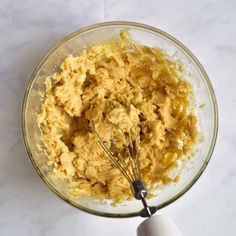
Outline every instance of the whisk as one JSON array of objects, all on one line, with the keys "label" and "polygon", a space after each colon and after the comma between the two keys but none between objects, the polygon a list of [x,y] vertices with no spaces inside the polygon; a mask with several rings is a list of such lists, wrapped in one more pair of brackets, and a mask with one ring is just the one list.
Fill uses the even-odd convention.
[{"label": "whisk", "polygon": [[[131,188],[132,193],[135,198],[142,201],[144,208],[140,211],[139,215],[142,217],[149,217],[154,214],[158,209],[154,206],[148,206],[145,198],[148,194],[147,189],[141,177],[140,165],[140,161],[139,157],[140,155],[140,151],[138,135],[136,137],[133,141],[130,134],[125,134],[123,130],[119,129],[121,135],[124,141],[123,147],[125,152],[120,152],[116,145],[116,141],[111,133],[109,131],[111,144],[109,148],[96,130],[94,124],[92,124],[92,128],[97,136],[99,144],[100,144],[107,156],[113,165],[118,168],[129,183]],[[122,155],[128,155],[129,162],[130,163],[126,164]],[[125,135],[128,139],[128,146],[125,142]]]},{"label": "whisk", "polygon": [[[130,133],[124,133],[122,129],[119,129],[121,135],[124,141],[123,144],[123,150],[119,151],[114,138],[109,130],[111,145],[110,143],[110,148],[105,142],[95,128],[94,124],[92,122],[92,129],[96,135],[99,143],[109,159],[114,166],[118,168],[129,183],[133,195],[137,200],[141,200],[144,208],[140,211],[139,215],[142,217],[148,217],[145,221],[140,224],[137,230],[137,235],[140,236],[184,236],[172,220],[168,217],[160,215],[156,216],[151,216],[157,212],[157,207],[153,206],[148,206],[145,198],[148,194],[147,189],[142,179],[140,167],[140,160],[139,158],[140,154],[139,135],[136,135],[134,141],[131,137]],[[123,154],[124,155],[128,156],[128,164],[125,162]],[[129,140],[127,145],[125,141],[126,137]]]}]

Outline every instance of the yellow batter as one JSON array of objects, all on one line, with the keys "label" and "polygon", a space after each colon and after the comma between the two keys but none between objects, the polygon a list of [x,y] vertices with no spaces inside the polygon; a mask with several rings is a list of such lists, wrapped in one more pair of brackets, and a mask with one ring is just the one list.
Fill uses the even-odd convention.
[{"label": "yellow batter", "polygon": [[91,124],[94,123],[96,129],[106,143],[110,145],[110,131],[117,142],[117,146],[122,148],[122,139],[118,132],[120,128],[133,139],[138,135],[140,139],[140,149],[141,171],[144,181],[150,190],[157,183],[167,184],[178,180],[179,176],[174,176],[170,173],[179,166],[179,161],[190,152],[196,141],[197,132],[196,123],[196,118],[191,108],[193,94],[191,85],[181,75],[184,67],[179,63],[170,59],[162,50],[141,45],[130,40],[127,33],[121,33],[121,38],[107,43],[95,46],[88,50],[81,51],[80,55],[67,57],[61,65],[61,71],[46,79],[46,91],[44,101],[37,121],[41,128],[43,141],[49,159],[48,164],[52,166],[56,175],[61,178],[69,180],[69,193],[76,197],[85,196],[92,196],[102,199],[109,198],[119,202],[131,197],[130,187],[127,181],[119,171],[109,161],[99,144],[96,135],[91,130]]}]

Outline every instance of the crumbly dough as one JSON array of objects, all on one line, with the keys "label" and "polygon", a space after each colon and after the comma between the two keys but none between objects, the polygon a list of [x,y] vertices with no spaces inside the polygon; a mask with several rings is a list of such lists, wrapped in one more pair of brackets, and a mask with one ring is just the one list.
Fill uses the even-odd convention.
[{"label": "crumbly dough", "polygon": [[[182,77],[183,67],[180,63],[171,59],[162,50],[141,45],[130,40],[127,33],[121,32],[120,38],[107,43],[94,46],[87,50],[82,51],[78,56],[68,56],[61,65],[59,72],[45,79],[46,89],[44,100],[37,121],[42,132],[43,143],[48,155],[48,164],[52,166],[55,173],[58,177],[69,180],[69,193],[76,197],[85,196],[90,196],[102,199],[110,198],[116,202],[120,202],[128,198],[132,198],[129,184],[120,171],[112,165],[101,147],[95,134],[91,129],[92,121],[96,129],[108,146],[111,144],[110,137],[111,132],[116,142],[118,148],[122,149],[123,141],[119,131],[130,135],[131,139],[140,138],[140,156],[142,177],[149,190],[153,188],[157,182],[165,185],[178,180],[179,175],[173,176],[172,171],[178,168],[183,157],[189,154],[196,141],[197,131],[197,120],[191,107],[193,100],[192,86]],[[124,156],[125,161],[129,158]]]}]

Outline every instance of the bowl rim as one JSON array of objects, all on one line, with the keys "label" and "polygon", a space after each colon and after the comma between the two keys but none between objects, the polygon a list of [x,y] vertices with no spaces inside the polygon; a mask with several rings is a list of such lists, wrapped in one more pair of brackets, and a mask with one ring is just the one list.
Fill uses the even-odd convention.
[{"label": "bowl rim", "polygon": [[59,41],[51,48],[41,60],[37,66],[34,70],[27,84],[24,95],[23,100],[21,111],[21,129],[24,143],[28,156],[28,157],[34,168],[46,186],[60,198],[71,205],[81,210],[91,214],[101,216],[115,218],[121,218],[139,216],[139,212],[123,213],[107,213],[87,208],[79,205],[73,202],[65,197],[59,192],[48,181],[44,176],[35,162],[28,143],[26,131],[26,123],[25,114],[28,98],[29,93],[34,82],[37,74],[41,67],[46,61],[49,56],[58,48],[66,42],[74,37],[86,32],[100,28],[112,26],[128,26],[145,30],[150,31],[154,33],[162,36],[181,48],[193,61],[202,74],[205,81],[210,92],[210,96],[214,113],[214,127],[212,140],[206,158],[203,163],[199,171],[187,186],[170,199],[158,206],[158,210],[162,208],[167,206],[175,201],[187,192],[196,182],[202,174],[206,168],[211,158],[216,142],[218,130],[218,110],[216,98],[212,85],[206,72],[203,67],[198,60],[190,50],[179,41],[175,38],[167,33],[155,27],[146,24],[128,21],[109,21],[107,22],[97,23],[82,28],[70,34]]}]

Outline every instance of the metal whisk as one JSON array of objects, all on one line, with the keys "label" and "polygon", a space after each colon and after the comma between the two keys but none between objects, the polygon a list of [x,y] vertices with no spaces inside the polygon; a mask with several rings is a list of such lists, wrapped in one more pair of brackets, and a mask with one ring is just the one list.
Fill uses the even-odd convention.
[{"label": "metal whisk", "polygon": [[[140,164],[139,155],[139,144],[137,136],[133,141],[130,134],[126,135],[128,139],[128,145],[125,144],[125,133],[120,128],[119,130],[124,140],[123,148],[124,146],[124,152],[120,152],[117,147],[116,143],[113,137],[110,132],[111,144],[109,148],[96,130],[94,125],[92,122],[92,128],[96,135],[98,139],[99,143],[107,155],[112,164],[118,168],[130,184],[131,190],[133,195],[136,199],[141,200],[144,207],[140,212],[140,217],[149,217],[154,214],[158,209],[154,206],[148,206],[145,198],[146,198],[148,192],[141,178]],[[122,156],[123,155],[127,155],[129,159],[129,163],[127,164]]]}]

